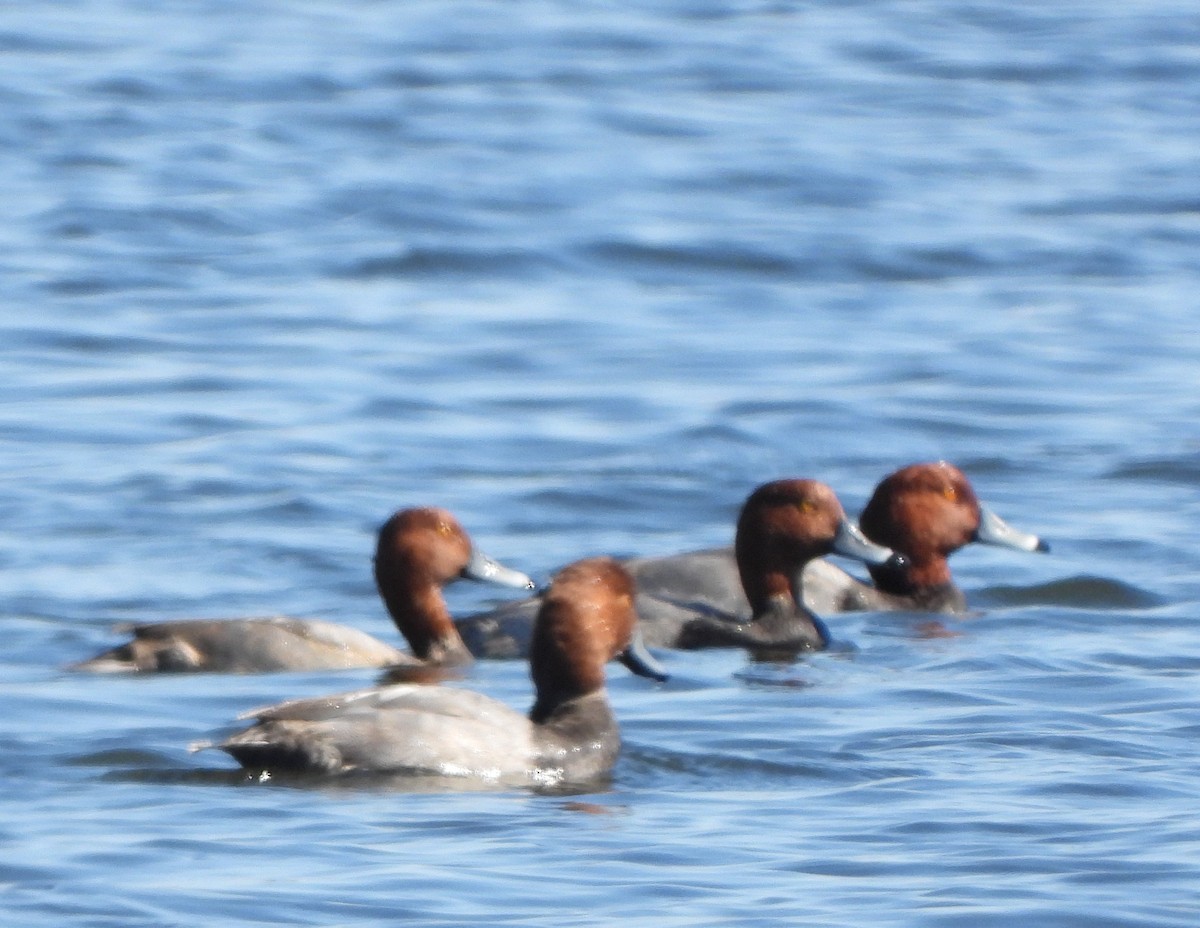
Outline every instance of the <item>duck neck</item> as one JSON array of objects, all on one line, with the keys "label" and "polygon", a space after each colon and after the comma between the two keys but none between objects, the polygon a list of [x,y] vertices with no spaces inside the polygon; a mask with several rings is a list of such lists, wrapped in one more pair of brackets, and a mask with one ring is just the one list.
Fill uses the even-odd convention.
[{"label": "duck neck", "polygon": [[583,743],[590,739],[616,729],[616,722],[607,698],[605,689],[558,700],[544,700],[539,696],[530,711],[529,716],[531,722],[573,743]]},{"label": "duck neck", "polygon": [[537,724],[542,724],[552,717],[559,707],[593,693],[602,692],[604,687],[604,666],[607,656],[598,651],[594,641],[585,636],[574,635],[570,627],[556,627],[550,623],[539,623],[535,628],[530,654],[530,671],[536,693],[536,700],[529,717]]},{"label": "duck neck", "polygon": [[772,603],[781,598],[798,601],[791,577],[786,571],[777,567],[749,566],[755,563],[751,559],[739,557],[738,563],[741,580],[754,617],[773,609]]},{"label": "duck neck", "polygon": [[420,583],[384,596],[385,603],[396,626],[409,643],[414,655],[419,659],[433,663],[459,663],[470,661],[471,657],[454,624],[440,587],[432,583]]},{"label": "duck neck", "polygon": [[793,554],[785,560],[750,543],[744,543],[740,534],[736,548],[739,572],[752,612],[752,619],[747,629],[751,637],[761,638],[761,644],[771,645],[787,643],[787,647],[822,648],[827,646],[830,637],[823,625],[803,604],[801,590],[797,588],[804,566],[812,558],[808,551]]},{"label": "duck neck", "polygon": [[540,714],[536,705],[530,715],[533,724],[538,769],[553,774],[556,781],[591,781],[606,774],[615,762],[620,750],[619,728],[604,691],[600,690],[561,703]]},{"label": "duck neck", "polygon": [[756,608],[750,626],[761,638],[760,645],[767,647],[819,649],[829,646],[829,634],[823,623],[798,601],[794,594],[790,593],[771,596],[761,609]]},{"label": "duck neck", "polygon": [[908,558],[908,566],[898,569],[888,564],[868,567],[877,590],[896,596],[919,596],[942,588],[953,587],[953,580],[946,556],[939,554],[928,554],[923,557],[905,554]]}]

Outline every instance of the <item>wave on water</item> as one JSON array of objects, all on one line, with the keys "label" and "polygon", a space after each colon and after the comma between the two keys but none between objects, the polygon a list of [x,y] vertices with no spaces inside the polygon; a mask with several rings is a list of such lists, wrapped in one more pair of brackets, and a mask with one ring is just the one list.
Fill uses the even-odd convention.
[{"label": "wave on water", "polygon": [[1087,575],[1078,575],[1031,586],[1003,585],[989,586],[972,595],[974,605],[989,607],[1050,606],[1080,609],[1116,610],[1153,608],[1164,604],[1165,600],[1159,595],[1131,584],[1109,578]]}]

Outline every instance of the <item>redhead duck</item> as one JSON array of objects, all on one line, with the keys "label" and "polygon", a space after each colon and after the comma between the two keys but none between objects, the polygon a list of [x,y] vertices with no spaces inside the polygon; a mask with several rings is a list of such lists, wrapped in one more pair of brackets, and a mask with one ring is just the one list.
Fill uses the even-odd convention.
[{"label": "redhead duck", "polygon": [[395,624],[413,649],[411,655],[354,628],[323,621],[280,617],[221,620],[188,620],[132,626],[133,640],[76,665],[72,669],[96,672],[175,672],[198,671],[243,673],[371,667],[450,666],[472,660],[453,624],[441,588],[459,577],[533,590],[533,580],[477,552],[459,522],[445,509],[428,507],[400,510],[379,529],[373,570],[378,590]]},{"label": "redhead duck", "polygon": [[[810,560],[800,579],[804,607],[818,615],[860,610],[965,611],[965,597],[952,583],[946,558],[957,547],[974,542],[1028,551],[1048,551],[1048,545],[1038,537],[1015,530],[979,503],[963,472],[944,462],[910,465],[885,478],[876,489],[861,526],[869,539],[892,548],[910,561],[910,567],[878,566],[872,571],[876,586],[865,584],[823,559]],[[679,628],[698,618],[749,621],[752,611],[740,581],[734,549],[723,547],[673,555],[626,559],[622,562],[638,582],[638,611],[650,646],[674,647]],[[457,624],[471,653],[495,657],[515,657],[525,652],[537,598],[507,603],[486,613],[466,617]]]},{"label": "redhead duck", "polygon": [[529,668],[537,696],[527,717],[483,695],[454,688],[401,684],[324,697],[294,700],[246,714],[256,724],[217,745],[248,769],[275,774],[288,772],[327,775],[357,772],[471,778],[540,785],[591,780],[608,772],[619,752],[618,727],[605,693],[605,663],[617,656],[634,672],[662,681],[667,677],[641,644],[634,607],[635,583],[627,572],[611,558],[594,558],[573,563],[559,572],[543,596],[533,631]]},{"label": "redhead duck", "polygon": [[874,586],[868,586],[829,564],[811,564],[804,577],[805,600],[822,606],[825,612],[867,610],[903,610],[954,613],[967,611],[966,597],[953,581],[947,557],[969,543],[980,543],[1031,552],[1047,552],[1050,546],[1037,536],[1017,531],[980,503],[968,479],[956,466],[943,462],[911,464],[887,476],[877,487],[860,516],[860,527],[869,538],[904,554],[905,564],[868,565]]},{"label": "redhead duck", "polygon": [[[848,521],[831,487],[814,480],[784,479],[762,485],[748,497],[738,518],[734,553],[716,550],[664,558],[632,559],[624,564],[640,586],[637,607],[648,642],[653,646],[686,648],[742,646],[758,650],[809,650],[825,647],[829,635],[821,622],[800,602],[798,580],[802,567],[813,558],[836,553],[877,565],[891,564],[896,571],[904,566],[891,550],[869,541]],[[474,653],[497,657],[516,656],[528,647],[530,617],[536,597],[459,621],[459,630]]]}]

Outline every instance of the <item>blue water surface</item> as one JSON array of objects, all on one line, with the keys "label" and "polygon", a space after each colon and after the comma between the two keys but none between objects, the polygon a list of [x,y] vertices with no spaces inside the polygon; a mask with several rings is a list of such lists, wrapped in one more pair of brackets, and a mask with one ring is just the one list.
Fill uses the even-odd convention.
[{"label": "blue water surface", "polygon": [[[23,926],[739,925],[1098,928],[1198,924],[1199,595],[1200,16],[1186,3],[809,2],[565,3],[66,0],[0,8],[0,172],[9,219],[1,225],[0,404],[0,606],[7,644],[0,658],[0,914]],[[582,795],[445,789],[431,783],[292,785],[246,782],[222,753],[188,751],[256,704],[370,684],[369,672],[135,679],[81,677],[62,668],[116,642],[114,624],[162,618],[282,614],[331,618],[395,639],[370,577],[374,529],[398,506],[449,506],[488,553],[540,577],[584,554],[660,554],[728,543],[739,503],[758,482],[789,475],[825,479],[855,513],[882,476],[905,462],[952,459],[1007,521],[1051,540],[1049,557],[968,548],[952,564],[978,614],[931,633],[921,617],[871,614],[831,618],[836,648],[793,665],[752,665],[741,652],[662,653],[674,677],[660,688],[611,667],[610,691],[626,744],[610,785]],[[464,684],[525,707],[531,690],[521,662],[480,664]],[[495,589],[451,589],[459,613],[499,601]]]}]

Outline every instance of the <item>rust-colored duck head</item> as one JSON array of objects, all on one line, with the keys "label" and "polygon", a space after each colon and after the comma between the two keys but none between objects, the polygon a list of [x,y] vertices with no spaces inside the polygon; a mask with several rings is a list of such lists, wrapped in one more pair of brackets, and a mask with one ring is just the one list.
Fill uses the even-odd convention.
[{"label": "rust-colored duck head", "polygon": [[544,722],[562,703],[604,689],[606,662],[618,657],[632,672],[662,681],[667,675],[643,645],[637,624],[634,581],[627,571],[611,557],[595,557],[572,563],[557,573],[543,597],[534,628],[530,656],[530,669],[537,697],[529,718],[536,723]]},{"label": "rust-colored duck head", "polygon": [[460,578],[491,582],[527,590],[535,588],[533,581],[525,575],[500,564],[477,551],[459,521],[446,510],[433,507],[398,510],[379,530],[374,565],[374,575],[379,592],[393,620],[417,657],[432,663],[457,663],[471,659],[455,627],[442,593],[443,586]]},{"label": "rust-colored duck head", "polygon": [[868,541],[846,517],[834,491],[824,483],[808,479],[781,479],[759,486],[748,498],[739,517],[735,542],[735,554],[743,586],[755,615],[765,612],[776,601],[786,598],[793,603],[801,602],[798,587],[800,570],[812,559],[830,554],[840,554],[873,564],[883,564],[893,557],[893,551]]},{"label": "rust-colored duck head", "polygon": [[980,503],[968,479],[957,467],[943,461],[909,465],[887,476],[877,487],[860,516],[860,525],[868,537],[901,553],[908,559],[908,564],[900,571],[891,566],[871,566],[871,573],[879,590],[898,595],[913,595],[949,585],[953,582],[948,560],[950,554],[967,544],[977,542],[1028,551],[1048,551],[1048,545],[1036,536],[1016,531]]}]

